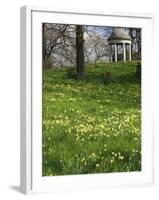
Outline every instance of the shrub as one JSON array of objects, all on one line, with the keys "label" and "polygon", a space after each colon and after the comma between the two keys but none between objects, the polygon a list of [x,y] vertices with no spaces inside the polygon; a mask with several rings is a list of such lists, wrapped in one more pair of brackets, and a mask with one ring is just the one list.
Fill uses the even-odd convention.
[{"label": "shrub", "polygon": [[102,76],[103,76],[103,83],[106,85],[110,83],[111,79],[111,73],[109,72],[104,72]]},{"label": "shrub", "polygon": [[49,59],[51,58],[47,59],[44,61],[43,62],[43,68],[45,69],[49,69],[53,68],[53,63],[51,59]]},{"label": "shrub", "polygon": [[139,61],[136,66],[136,68],[135,77],[140,79],[141,77],[141,63]]},{"label": "shrub", "polygon": [[75,67],[68,67],[66,71],[66,75],[68,79],[77,79],[77,75]]}]

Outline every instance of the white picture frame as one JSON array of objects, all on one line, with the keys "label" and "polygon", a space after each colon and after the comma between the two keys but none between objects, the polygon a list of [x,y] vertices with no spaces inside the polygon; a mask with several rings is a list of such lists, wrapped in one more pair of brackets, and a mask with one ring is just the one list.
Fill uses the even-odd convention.
[{"label": "white picture frame", "polygon": [[[102,11],[78,10],[60,10],[48,8],[31,6],[25,6],[21,8],[21,175],[21,192],[26,194],[31,193],[39,193],[56,192],[73,191],[93,189],[105,189],[109,187],[137,186],[150,185],[154,183],[154,147],[153,116],[152,118],[153,111],[152,78],[151,74],[153,69],[152,63],[153,21],[153,16],[150,14],[128,13],[122,13]],[[42,33],[42,22],[53,23],[78,24],[100,25],[107,26],[137,27],[142,28],[142,64],[143,68],[142,75],[142,168],[141,172],[131,172],[102,174],[82,175],[57,176],[49,177],[42,177],[42,131],[41,127],[42,119],[42,93],[41,89],[42,77],[42,55],[41,51],[42,47]]]}]

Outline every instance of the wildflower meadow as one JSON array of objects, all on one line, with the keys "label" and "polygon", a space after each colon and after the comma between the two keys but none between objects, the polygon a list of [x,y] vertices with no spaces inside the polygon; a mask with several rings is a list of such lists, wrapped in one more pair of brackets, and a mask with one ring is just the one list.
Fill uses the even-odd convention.
[{"label": "wildflower meadow", "polygon": [[67,67],[43,70],[43,122],[42,126],[43,134],[43,176],[47,176],[101,173],[122,172],[141,171],[141,81],[135,76],[136,66],[136,61],[131,62],[100,63],[95,66],[91,65],[86,65],[85,70],[85,79],[79,80],[69,75],[71,70],[74,74],[73,68]]}]

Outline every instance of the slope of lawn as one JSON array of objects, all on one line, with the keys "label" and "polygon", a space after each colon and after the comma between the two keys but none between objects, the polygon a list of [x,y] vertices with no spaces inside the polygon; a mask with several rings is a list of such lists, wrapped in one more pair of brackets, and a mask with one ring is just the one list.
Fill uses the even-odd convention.
[{"label": "slope of lawn", "polygon": [[86,78],[82,81],[74,79],[67,79],[67,68],[46,70],[43,71],[43,176],[64,175],[75,174],[98,173],[116,172],[141,171],[141,83],[134,75],[136,68],[136,62],[119,62],[115,63],[98,64],[96,67],[92,66],[86,66]]}]

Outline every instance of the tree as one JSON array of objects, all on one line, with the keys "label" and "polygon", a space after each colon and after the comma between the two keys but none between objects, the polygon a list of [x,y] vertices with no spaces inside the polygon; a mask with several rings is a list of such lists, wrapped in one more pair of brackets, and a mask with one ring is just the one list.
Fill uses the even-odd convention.
[{"label": "tree", "polygon": [[138,58],[141,59],[141,28],[137,28],[136,31],[136,40],[138,48]]},{"label": "tree", "polygon": [[42,41],[43,41],[42,45],[42,49],[43,63],[46,59],[46,25],[44,22],[42,25]]},{"label": "tree", "polygon": [[[47,67],[48,65],[48,61],[50,61],[52,65],[56,64],[57,59],[58,61],[62,61],[61,57],[65,58],[65,60],[69,60],[73,63],[72,59],[70,59],[69,52],[73,53],[70,50],[70,45],[75,46],[74,42],[73,41],[75,40],[75,36],[73,36],[73,33],[75,29],[75,26],[68,25],[52,24],[43,23],[42,27],[43,27],[43,63],[45,67],[45,62]],[[65,55],[64,53],[65,51]],[[66,53],[67,51],[67,55]]]},{"label": "tree", "polygon": [[94,63],[94,65],[95,67],[98,62],[104,62],[108,61],[109,57],[109,46],[107,40],[111,32],[111,28],[107,27],[88,26],[87,27],[86,25],[85,30],[84,36],[85,42],[84,48],[85,52],[85,62],[90,63]]},{"label": "tree", "polygon": [[131,50],[132,52],[133,59],[139,59],[140,61],[141,57],[141,28],[130,28],[129,31],[130,36],[132,40]]},{"label": "tree", "polygon": [[76,25],[76,64],[77,76],[80,80],[81,79],[84,77],[84,66],[85,68],[84,59],[84,36],[83,38],[84,30],[84,26],[82,25]]}]

